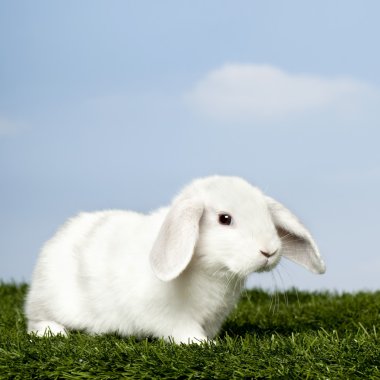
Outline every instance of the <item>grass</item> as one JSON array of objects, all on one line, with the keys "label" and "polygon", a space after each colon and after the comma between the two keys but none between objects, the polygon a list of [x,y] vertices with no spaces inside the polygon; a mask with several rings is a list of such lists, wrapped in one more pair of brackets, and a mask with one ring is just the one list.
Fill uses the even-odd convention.
[{"label": "grass", "polygon": [[27,285],[0,284],[0,379],[114,379],[118,378],[137,379],[237,379],[244,378],[262,379],[266,378],[285,379],[380,379],[380,292],[350,294],[314,293],[290,291],[283,295],[272,296],[261,290],[253,290],[246,293],[236,309],[225,323],[220,335],[215,343],[198,345],[178,346],[158,340],[138,340],[110,335],[93,337],[79,332],[71,333],[69,337],[38,338],[26,334],[22,305]]}]

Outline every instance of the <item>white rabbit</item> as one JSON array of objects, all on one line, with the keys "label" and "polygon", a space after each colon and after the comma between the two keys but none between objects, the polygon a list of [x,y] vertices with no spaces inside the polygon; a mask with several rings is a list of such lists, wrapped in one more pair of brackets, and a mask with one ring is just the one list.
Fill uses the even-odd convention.
[{"label": "white rabbit", "polygon": [[28,331],[43,336],[46,332],[66,335],[66,329],[79,329],[95,334],[116,332],[124,336],[129,335],[140,337],[153,336],[186,343],[206,340],[214,337],[231,309],[236,304],[248,273],[271,270],[283,255],[316,273],[324,273],[325,265],[310,234],[289,210],[239,177],[212,176],[194,181],[175,198],[171,206],[146,215],[128,211],[107,211],[81,214],[66,223],[42,249],[34,273],[25,308],[28,321]]}]

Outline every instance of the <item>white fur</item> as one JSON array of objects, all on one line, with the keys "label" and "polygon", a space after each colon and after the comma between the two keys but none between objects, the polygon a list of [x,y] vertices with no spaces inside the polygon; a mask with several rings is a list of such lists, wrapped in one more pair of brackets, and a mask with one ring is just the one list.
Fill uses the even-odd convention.
[{"label": "white fur", "polygon": [[[141,337],[154,336],[181,342],[202,341],[215,336],[225,318],[236,303],[248,274],[273,268],[278,262],[282,254],[315,272],[324,273],[325,266],[309,233],[286,208],[240,178],[214,176],[196,180],[184,189],[168,208],[162,208],[148,215],[127,211],[108,211],[80,214],[66,223],[42,249],[34,273],[25,308],[28,321],[28,331],[43,335],[47,332],[51,334],[66,334],[66,329],[78,329],[97,334],[110,332]],[[221,213],[231,214],[234,220],[230,226],[220,224],[217,217]],[[260,251],[271,252],[277,251],[272,257],[265,257]]]}]

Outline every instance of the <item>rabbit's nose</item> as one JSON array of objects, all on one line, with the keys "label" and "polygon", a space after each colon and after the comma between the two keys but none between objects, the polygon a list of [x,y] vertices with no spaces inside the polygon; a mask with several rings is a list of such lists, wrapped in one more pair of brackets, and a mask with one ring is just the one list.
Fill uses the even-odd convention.
[{"label": "rabbit's nose", "polygon": [[276,250],[272,252],[271,253],[260,250],[260,253],[263,255],[267,258],[268,258],[274,255],[277,251],[278,250]]}]

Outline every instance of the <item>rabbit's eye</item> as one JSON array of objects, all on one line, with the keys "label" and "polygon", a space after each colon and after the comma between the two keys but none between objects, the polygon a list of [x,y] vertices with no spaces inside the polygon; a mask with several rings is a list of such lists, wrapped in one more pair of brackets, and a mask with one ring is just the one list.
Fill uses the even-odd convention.
[{"label": "rabbit's eye", "polygon": [[230,225],[232,221],[232,216],[228,214],[224,213],[219,215],[219,223],[223,225]]}]

